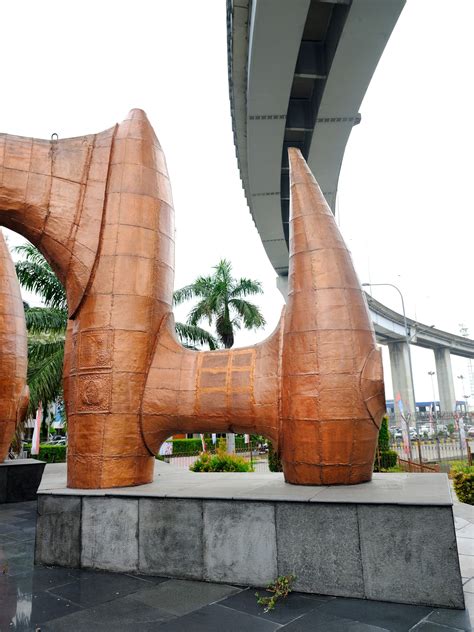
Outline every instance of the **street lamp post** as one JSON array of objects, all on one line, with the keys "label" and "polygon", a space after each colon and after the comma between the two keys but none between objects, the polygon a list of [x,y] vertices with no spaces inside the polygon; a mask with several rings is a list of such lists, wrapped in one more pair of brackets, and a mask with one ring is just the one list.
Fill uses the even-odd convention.
[{"label": "street lamp post", "polygon": [[[362,287],[385,286],[391,287],[395,289],[398,293],[401,299],[403,318],[404,322],[405,336],[407,347],[409,364],[410,374],[411,388],[413,396],[415,400],[412,364],[410,346],[410,337],[406,315],[404,299],[402,293],[399,288],[395,285],[390,283],[361,283]],[[408,431],[408,440],[410,452],[410,459],[412,453],[410,436]],[[415,418],[415,428],[416,426],[416,408],[412,411]]]},{"label": "street lamp post", "polygon": [[464,394],[464,379],[465,379],[463,375],[462,374],[457,376],[457,379],[461,380],[461,385],[462,391]]},{"label": "street lamp post", "polygon": [[[463,415],[460,415],[458,422],[458,426],[460,446],[461,452],[461,459],[463,460],[464,456],[463,451],[464,427],[464,422]],[[456,377],[461,380],[462,391],[464,395],[464,377],[462,374]],[[467,415],[467,401],[465,398],[465,412]],[[465,395],[462,396],[465,397]]]},{"label": "street lamp post", "polygon": [[435,394],[434,379],[435,371],[428,371],[428,375],[430,376],[431,380],[433,400],[433,411],[436,419],[437,415],[436,403]]},{"label": "street lamp post", "polygon": [[430,376],[431,380],[433,400],[433,404],[435,423],[435,438],[437,449],[438,462],[441,462],[440,441],[438,434],[437,414],[436,403],[436,396],[434,383],[434,379],[435,371],[428,371],[428,375]]}]

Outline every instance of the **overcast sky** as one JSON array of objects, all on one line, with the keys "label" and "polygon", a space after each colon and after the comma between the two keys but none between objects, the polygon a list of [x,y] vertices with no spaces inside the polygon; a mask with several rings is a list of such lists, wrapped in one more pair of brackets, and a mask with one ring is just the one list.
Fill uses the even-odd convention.
[{"label": "overcast sky", "polygon": [[[221,257],[231,259],[235,274],[262,280],[266,295],[259,301],[268,323],[266,332],[239,334],[237,344],[254,343],[269,334],[278,321],[283,301],[275,285],[275,274],[265,254],[245,202],[235,158],[228,97],[225,0],[156,0],[67,2],[4,0],[0,5],[2,76],[2,98],[0,102],[0,132],[47,138],[55,131],[61,138],[99,132],[122,120],[133,106],[145,109],[167,156],[176,212],[176,288],[190,282],[199,274],[208,274]],[[360,109],[363,122],[353,130],[344,158],[336,216],[353,255],[360,281],[395,283],[404,292],[407,315],[429,325],[457,333],[462,322],[474,337],[471,242],[474,225],[471,196],[474,99],[470,79],[472,75],[474,6],[473,0],[454,0],[449,11],[445,0],[408,0]],[[412,347],[417,401],[433,398],[428,371],[435,369],[432,352]],[[396,291],[378,287],[373,296],[400,312],[400,300]],[[468,376],[467,360],[453,358],[453,374]],[[384,351],[387,398],[392,396],[387,350]],[[458,399],[469,389],[455,378]],[[10,244],[19,240],[10,233]]]}]

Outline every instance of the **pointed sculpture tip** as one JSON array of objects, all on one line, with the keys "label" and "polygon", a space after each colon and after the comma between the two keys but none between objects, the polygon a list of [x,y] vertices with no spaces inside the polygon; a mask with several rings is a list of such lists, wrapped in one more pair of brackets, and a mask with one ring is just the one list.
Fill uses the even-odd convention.
[{"label": "pointed sculpture tip", "polygon": [[147,116],[144,110],[143,110],[139,108],[134,108],[129,111],[129,112],[126,118],[128,119],[137,120],[147,120]]},{"label": "pointed sculpture tip", "polygon": [[312,183],[318,185],[300,149],[293,147],[288,147],[288,154],[290,174],[290,184],[301,183]]},{"label": "pointed sculpture tip", "polygon": [[300,149],[291,146],[288,150],[289,164],[290,182],[290,186],[297,184],[303,184],[310,185],[322,199],[327,206],[327,202],[321,190],[317,181],[309,167]]}]

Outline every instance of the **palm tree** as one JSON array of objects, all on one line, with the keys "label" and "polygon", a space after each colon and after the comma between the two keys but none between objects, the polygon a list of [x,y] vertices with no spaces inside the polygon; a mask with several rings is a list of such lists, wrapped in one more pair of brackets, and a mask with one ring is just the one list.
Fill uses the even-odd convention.
[{"label": "palm tree", "polygon": [[54,401],[62,394],[62,370],[64,355],[64,345],[67,320],[67,302],[64,288],[43,256],[33,245],[26,243],[15,248],[15,252],[22,254],[24,258],[15,264],[17,276],[22,287],[39,295],[44,303],[44,307],[31,308],[25,303],[25,316],[28,333],[28,368],[27,379],[30,390],[29,414],[34,414],[41,401],[45,414],[49,403]]},{"label": "palm tree", "polygon": [[[247,296],[259,294],[263,292],[260,282],[245,278],[236,279],[232,277],[232,267],[229,261],[222,259],[214,268],[215,272],[211,275],[204,277],[198,277],[193,283],[175,291],[174,296],[174,304],[180,304],[187,300],[197,298],[198,302],[190,311],[187,321],[188,325],[194,327],[199,325],[201,321],[206,319],[210,327],[214,320],[218,339],[226,349],[231,348],[234,343],[234,332],[243,326],[247,329],[254,330],[264,326],[266,322],[258,307],[246,299]],[[235,452],[235,437],[233,433],[227,433],[227,452]]]},{"label": "palm tree", "polygon": [[198,326],[203,320],[207,320],[210,327],[214,320],[218,339],[225,348],[231,348],[234,343],[234,332],[242,327],[253,331],[264,326],[266,322],[258,307],[244,298],[250,295],[262,294],[263,292],[260,282],[245,278],[236,279],[232,277],[232,267],[230,262],[223,259],[214,268],[215,272],[211,275],[198,277],[193,283],[175,291],[174,296],[174,304],[180,304],[187,300],[195,298],[200,299],[190,312],[186,323],[191,326]]}]

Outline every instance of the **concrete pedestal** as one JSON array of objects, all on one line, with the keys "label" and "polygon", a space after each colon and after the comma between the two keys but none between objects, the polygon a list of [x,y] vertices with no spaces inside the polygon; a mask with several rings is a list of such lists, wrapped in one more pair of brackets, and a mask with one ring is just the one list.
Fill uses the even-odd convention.
[{"label": "concrete pedestal", "polygon": [[13,460],[8,460],[0,464],[0,503],[18,502],[35,500],[46,463],[33,459],[17,459]]},{"label": "concrete pedestal", "polygon": [[379,474],[369,483],[347,487],[302,487],[286,484],[281,474],[210,474],[167,471],[162,463],[153,483],[139,487],[110,490],[68,490],[54,479],[40,489],[36,541],[36,563],[99,569],[262,587],[280,575],[296,574],[295,591],[444,607],[463,608],[464,604],[448,479],[445,474]]}]

